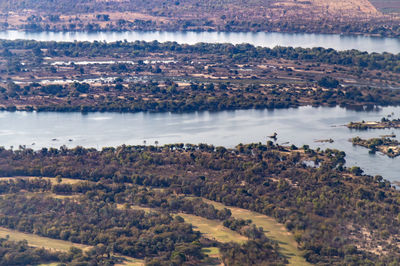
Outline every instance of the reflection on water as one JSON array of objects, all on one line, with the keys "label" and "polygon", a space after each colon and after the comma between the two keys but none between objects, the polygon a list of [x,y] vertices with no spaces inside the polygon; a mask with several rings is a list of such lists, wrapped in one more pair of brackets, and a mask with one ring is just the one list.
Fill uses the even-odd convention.
[{"label": "reflection on water", "polygon": [[31,39],[41,41],[105,41],[109,42],[120,41],[134,41],[139,40],[148,41],[152,41],[156,40],[160,42],[173,41],[180,43],[194,44],[199,42],[214,43],[230,43],[234,44],[249,43],[258,46],[268,47],[283,46],[303,47],[307,48],[316,47],[332,48],[338,50],[345,50],[356,49],[361,51],[400,53],[400,39],[382,37],[360,36],[351,36],[335,34],[284,33],[246,32],[186,32],[178,31],[174,32],[160,31],[137,31],[115,32],[27,32],[10,30],[8,31],[0,31],[0,39],[7,39],[11,40],[20,39]]},{"label": "reflection on water", "polygon": [[[153,144],[158,140],[160,144],[175,143],[207,143],[232,147],[240,143],[261,142],[267,142],[268,136],[276,132],[278,136],[277,142],[281,144],[286,142],[300,146],[307,144],[314,148],[336,148],[346,152],[348,165],[356,165],[361,167],[368,173],[373,175],[380,174],[392,181],[396,180],[400,181],[400,157],[391,159],[378,153],[374,155],[369,154],[367,149],[360,147],[353,147],[348,139],[357,136],[368,138],[393,133],[400,137],[400,129],[395,129],[360,131],[350,130],[343,126],[351,121],[374,121],[394,112],[394,118],[400,117],[400,107],[390,107],[374,112],[357,112],[337,107],[333,108],[323,107],[316,108],[310,107],[302,107],[295,109],[284,109],[271,111],[265,110],[248,110],[216,112],[203,112],[176,114],[166,113],[139,113],[131,114],[109,113],[91,113],[87,114],[73,113],[0,112],[0,145],[8,147],[23,145],[35,149],[43,147],[58,147],[65,145],[72,147],[78,145],[97,148],[127,144],[143,144],[144,139],[149,144]],[[322,139],[333,139],[334,143],[314,142]]]}]

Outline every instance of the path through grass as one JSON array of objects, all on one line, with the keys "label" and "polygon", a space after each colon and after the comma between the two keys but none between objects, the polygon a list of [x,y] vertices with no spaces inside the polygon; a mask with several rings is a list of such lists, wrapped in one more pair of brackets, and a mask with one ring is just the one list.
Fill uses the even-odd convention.
[{"label": "path through grass", "polygon": [[[14,230],[9,229],[0,227],[0,237],[5,238],[9,235],[9,239],[15,241],[19,241],[26,240],[30,246],[44,248],[50,250],[52,250],[64,252],[68,252],[71,247],[76,247],[81,249],[84,251],[88,251],[91,247],[91,246],[79,244],[61,240],[44,237],[33,234],[25,233]],[[134,266],[140,266],[144,265],[144,261],[139,259],[132,258],[130,257],[117,255],[125,260],[124,263],[117,264],[115,265]],[[50,266],[57,265],[57,263],[51,263],[49,264],[42,264],[43,266],[46,265]]]},{"label": "path through grass", "polygon": [[297,242],[295,240],[293,234],[286,229],[284,225],[279,223],[274,219],[265,215],[244,209],[228,206],[226,206],[221,203],[204,199],[202,200],[213,205],[215,208],[220,209],[226,208],[230,209],[234,218],[251,219],[254,224],[259,227],[263,227],[266,236],[271,239],[278,241],[281,248],[281,253],[289,258],[289,264],[298,266],[309,265],[302,256],[302,252],[298,248]]},{"label": "path through grass", "polygon": [[223,226],[222,222],[216,220],[212,220],[193,215],[182,213],[177,214],[183,218],[184,218],[185,222],[192,224],[194,226],[194,230],[200,231],[206,238],[210,239],[215,240],[222,243],[233,242],[242,243],[248,240],[247,238],[239,234],[238,233]]},{"label": "path through grass", "polygon": [[90,246],[79,244],[74,243],[66,241],[43,237],[33,234],[25,233],[0,227],[0,237],[4,238],[8,235],[10,240],[16,241],[27,240],[30,246],[38,247],[42,247],[50,250],[54,250],[66,252],[69,251],[70,247],[75,247],[79,248],[83,250],[89,250]]}]

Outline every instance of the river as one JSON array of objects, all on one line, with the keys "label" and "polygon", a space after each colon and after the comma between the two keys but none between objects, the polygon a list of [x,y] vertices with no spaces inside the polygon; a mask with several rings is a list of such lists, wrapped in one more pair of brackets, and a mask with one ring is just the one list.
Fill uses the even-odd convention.
[{"label": "river", "polygon": [[[308,144],[313,148],[333,148],[346,151],[347,166],[359,166],[367,173],[373,175],[379,174],[392,181],[400,181],[400,157],[392,159],[378,153],[372,156],[366,148],[352,146],[348,139],[357,136],[365,138],[376,137],[394,132],[400,137],[400,129],[359,131],[351,130],[343,126],[351,121],[372,121],[379,120],[384,116],[394,113],[396,119],[400,114],[400,107],[389,107],[373,112],[358,112],[337,107],[333,108],[325,107],[302,107],[295,109],[226,111],[222,112],[203,112],[176,114],[168,113],[95,113],[83,114],[79,113],[25,112],[0,112],[0,125],[8,125],[0,128],[0,145],[7,147],[23,145],[35,149],[43,147],[59,147],[63,145],[74,147],[78,145],[100,149],[105,146],[114,146],[125,144],[153,144],[158,141],[160,145],[171,143],[205,143],[233,147],[240,143],[263,142],[269,140],[267,136],[276,132],[278,136],[277,143],[282,144],[287,142],[299,146]],[[333,138],[334,143],[317,143],[316,140]]]},{"label": "river", "polygon": [[[217,112],[202,112],[178,114],[164,113],[140,113],[130,114],[108,113],[92,113],[88,114],[72,113],[0,112],[0,144],[6,147],[23,145],[35,149],[43,147],[59,147],[63,145],[73,147],[78,145],[97,148],[127,144],[154,144],[157,140],[160,145],[170,143],[207,143],[232,147],[239,143],[264,142],[268,140],[267,136],[278,132],[278,143],[289,143],[299,146],[307,144],[314,148],[335,148],[346,152],[348,166],[360,166],[367,173],[373,175],[379,174],[392,181],[400,181],[400,158],[391,159],[381,154],[370,155],[365,148],[352,146],[348,139],[358,135],[364,138],[376,137],[394,132],[400,137],[400,130],[386,130],[352,131],[342,125],[351,121],[370,120],[379,120],[385,115],[392,113],[400,115],[400,107],[388,107],[375,112],[356,112],[337,107],[333,108],[302,107],[297,109],[263,110],[248,110]],[[303,47],[322,47],[340,50],[357,49],[363,51],[400,53],[400,39],[359,36],[350,36],[326,34],[256,33],[201,32],[162,32],[158,31],[104,32],[27,32],[11,31],[0,31],[0,39],[29,39],[41,41],[105,41],[110,42],[122,40],[133,41],[139,40],[150,41],[156,40],[160,42],[169,41],[192,44],[200,42],[217,43],[245,43],[266,47],[284,46]],[[333,138],[334,143],[317,143],[316,140]]]},{"label": "river", "polygon": [[43,41],[104,41],[111,42],[127,40],[128,41],[138,41],[136,40],[151,41],[156,40],[160,42],[173,41],[180,43],[193,44],[200,42],[213,43],[230,43],[234,44],[249,43],[257,46],[268,47],[283,46],[302,47],[306,48],[317,47],[332,48],[338,50],[345,50],[356,49],[362,51],[383,53],[381,52],[400,53],[400,39],[394,38],[378,37],[330,34],[287,33],[243,32],[196,32],[190,31],[186,32],[178,31],[174,32],[158,31],[139,31],[117,32],[40,32],[27,32],[21,31],[9,30],[7,31],[0,31],[0,39],[14,40],[19,39]]}]

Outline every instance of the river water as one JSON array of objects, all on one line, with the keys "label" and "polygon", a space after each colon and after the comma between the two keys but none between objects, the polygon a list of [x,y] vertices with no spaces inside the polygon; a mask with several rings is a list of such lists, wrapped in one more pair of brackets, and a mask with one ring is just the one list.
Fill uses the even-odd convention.
[{"label": "river water", "polygon": [[[269,140],[267,136],[277,133],[278,137],[277,143],[282,144],[287,142],[299,146],[307,144],[314,148],[334,148],[345,151],[348,166],[360,166],[367,173],[373,175],[379,174],[392,181],[400,181],[400,157],[391,159],[381,154],[370,155],[367,149],[360,147],[353,147],[348,139],[357,136],[365,138],[377,137],[381,135],[394,133],[400,136],[400,129],[359,131],[347,129],[344,125],[351,121],[374,121],[393,113],[396,119],[400,114],[400,107],[390,107],[372,112],[358,112],[337,107],[333,108],[325,107],[302,107],[297,109],[259,110],[249,110],[214,112],[202,112],[177,114],[167,113],[91,113],[87,114],[75,113],[0,112],[0,145],[6,147],[23,145],[35,149],[43,147],[59,147],[63,145],[74,147],[78,145],[100,149],[105,146],[114,146],[125,144],[153,144],[158,141],[160,145],[171,143],[205,143],[233,147],[240,143],[263,142]],[[314,141],[333,138],[334,143],[318,143]]]},{"label": "river water", "polygon": [[[202,112],[178,114],[164,113],[139,113],[131,114],[109,113],[92,113],[88,114],[72,113],[0,112],[0,146],[6,147],[23,145],[35,149],[43,147],[78,146],[100,148],[106,146],[115,146],[123,144],[154,144],[157,140],[160,145],[170,143],[207,143],[232,147],[239,143],[264,142],[268,140],[267,136],[278,132],[278,143],[289,143],[299,146],[307,144],[314,148],[335,148],[347,152],[347,166],[360,166],[367,173],[373,175],[379,174],[392,181],[400,181],[400,158],[391,159],[381,154],[370,155],[365,148],[352,146],[348,139],[357,136],[368,138],[394,133],[400,137],[400,130],[386,130],[352,131],[343,126],[351,121],[365,120],[369,121],[380,120],[383,116],[394,113],[399,117],[400,107],[389,107],[373,112],[359,112],[338,108],[325,108],[302,107],[297,109],[263,110],[248,110],[217,112]],[[105,41],[110,42],[122,40],[133,41],[139,40],[150,41],[156,40],[160,42],[169,41],[192,44],[200,42],[237,44],[246,42],[254,45],[267,47],[282,46],[305,47],[322,47],[340,50],[358,49],[362,51],[400,53],[400,39],[357,36],[348,36],[329,34],[254,33],[200,32],[163,32],[155,31],[143,32],[139,31],[123,32],[42,32],[0,31],[0,39],[29,39],[41,41]],[[332,138],[335,143],[320,143],[314,141]]]},{"label": "river water", "polygon": [[306,48],[317,47],[332,48],[338,50],[345,50],[356,49],[362,51],[383,53],[381,52],[400,53],[400,39],[392,38],[361,36],[333,34],[284,33],[246,32],[186,32],[178,31],[174,32],[158,31],[138,31],[116,32],[29,32],[10,30],[8,31],[0,31],[0,39],[6,39],[10,40],[23,39],[42,41],[105,41],[110,42],[127,40],[128,41],[135,41],[137,40],[150,41],[156,40],[160,42],[171,41],[175,41],[179,43],[194,44],[199,42],[214,43],[230,43],[234,44],[249,43],[258,46],[268,47],[283,46],[302,47]]}]

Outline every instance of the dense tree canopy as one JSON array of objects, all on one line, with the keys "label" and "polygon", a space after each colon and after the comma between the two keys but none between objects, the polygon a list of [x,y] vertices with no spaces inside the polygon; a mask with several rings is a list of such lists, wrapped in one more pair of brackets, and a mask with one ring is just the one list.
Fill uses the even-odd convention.
[{"label": "dense tree canopy", "polygon": [[[116,148],[105,148],[100,151],[78,147],[74,149],[43,149],[39,151],[24,149],[14,151],[2,149],[0,153],[0,173],[4,176],[45,176],[89,180],[75,184],[50,184],[46,181],[11,181],[1,186],[3,192],[28,190],[33,191],[43,190],[65,195],[84,195],[79,204],[66,200],[14,197],[5,198],[0,202],[3,215],[0,221],[3,226],[59,238],[66,238],[79,243],[112,243],[111,239],[118,239],[111,225],[130,223],[132,227],[122,240],[112,247],[122,253],[140,256],[153,256],[160,260],[160,249],[122,248],[142,234],[142,238],[156,244],[146,235],[154,230],[171,234],[176,244],[161,252],[172,254],[181,243],[193,243],[200,237],[192,232],[191,228],[166,214],[154,216],[136,211],[115,210],[115,204],[141,205],[151,207],[163,212],[186,212],[213,219],[222,220],[224,225],[255,240],[262,235],[246,221],[231,220],[229,211],[216,211],[212,206],[186,198],[195,196],[221,202],[228,206],[235,206],[272,216],[293,232],[308,261],[315,263],[337,264],[350,263],[360,264],[397,263],[399,251],[393,241],[397,241],[400,231],[398,216],[399,206],[399,192],[380,177],[371,177],[344,167],[345,153],[334,150],[318,151],[311,150],[306,146],[302,148],[275,146],[270,141],[267,145],[255,144],[238,146],[234,149],[204,145],[174,144],[161,147],[143,146],[123,146]],[[263,260],[267,257],[247,258],[242,256],[243,249],[259,250],[275,244],[267,241],[268,245],[256,242],[241,246],[231,244],[221,248],[227,261]],[[97,226],[80,227],[91,234],[86,235],[79,233],[73,225],[78,222],[73,216],[51,214],[68,208],[83,215],[87,221]],[[387,253],[372,253],[368,251],[378,247]],[[317,167],[306,166],[303,162],[313,160]],[[27,203],[33,206],[42,206],[23,211]],[[270,248],[269,258],[275,258],[274,251]],[[100,239],[98,229],[107,233]],[[132,235],[133,228],[144,228]],[[372,238],[362,236],[367,230]],[[106,218],[108,214],[115,218],[110,221]],[[35,226],[44,221],[48,221],[39,227]],[[63,224],[64,219],[72,222]]]}]

